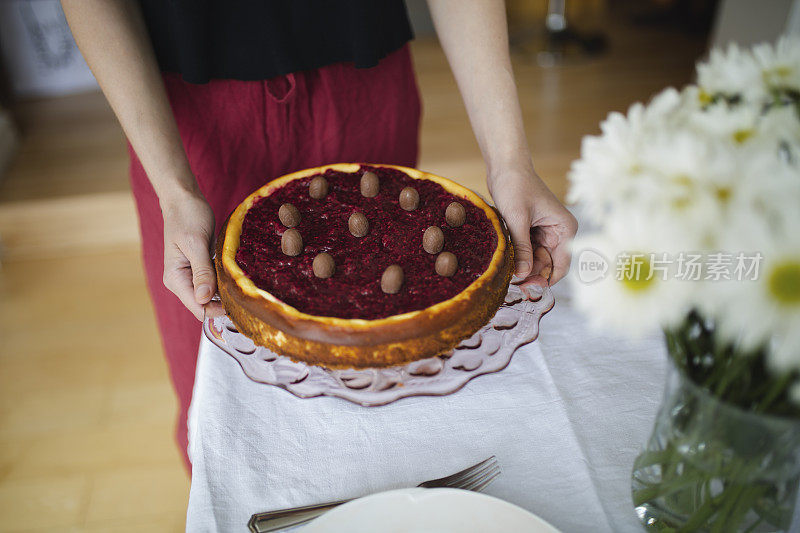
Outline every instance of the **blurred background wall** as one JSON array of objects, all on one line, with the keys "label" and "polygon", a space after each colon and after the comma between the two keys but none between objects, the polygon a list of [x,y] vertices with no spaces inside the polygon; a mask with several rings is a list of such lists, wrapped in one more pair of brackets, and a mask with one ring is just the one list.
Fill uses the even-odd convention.
[{"label": "blurred background wall", "polygon": [[57,0],[43,0],[31,1],[14,0],[0,3],[0,48],[10,87],[14,94],[20,96],[55,96],[94,89],[98,86],[75,44]]},{"label": "blurred background wall", "polygon": [[[127,149],[124,137],[73,43],[55,0],[3,0],[0,4],[0,322],[0,517],[0,531],[182,531],[188,483],[172,440],[175,407],[140,267],[137,224],[127,181]],[[560,198],[567,192],[566,174],[584,135],[596,133],[601,119],[663,89],[688,83],[695,63],[713,43],[771,41],[781,32],[799,28],[799,0],[507,0],[513,58],[527,131],[537,170]],[[486,195],[483,164],[456,87],[434,35],[424,0],[407,0],[417,36],[412,46],[424,105],[420,167],[457,180]]]}]

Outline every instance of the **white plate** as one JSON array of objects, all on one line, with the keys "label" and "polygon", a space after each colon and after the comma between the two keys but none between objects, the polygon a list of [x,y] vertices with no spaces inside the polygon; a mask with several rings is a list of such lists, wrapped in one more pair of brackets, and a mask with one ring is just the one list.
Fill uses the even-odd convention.
[{"label": "white plate", "polygon": [[477,533],[495,532],[514,533],[558,533],[557,529],[535,515],[521,508],[499,499],[475,492],[453,489],[429,489],[414,488],[384,492],[358,499],[331,510],[302,529],[302,533]]}]

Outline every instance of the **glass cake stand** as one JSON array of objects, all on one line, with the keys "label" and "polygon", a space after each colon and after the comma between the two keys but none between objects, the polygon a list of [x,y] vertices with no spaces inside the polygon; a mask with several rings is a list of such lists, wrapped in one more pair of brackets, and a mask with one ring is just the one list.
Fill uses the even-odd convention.
[{"label": "glass cake stand", "polygon": [[280,387],[301,398],[324,396],[338,397],[365,406],[384,405],[404,397],[428,395],[445,395],[453,393],[477,376],[500,371],[506,367],[517,349],[532,342],[538,337],[540,318],[554,307],[555,300],[550,289],[546,288],[540,296],[530,294],[528,290],[511,284],[503,304],[489,323],[449,353],[399,366],[379,368],[353,369],[332,369],[298,362],[256,345],[247,337],[239,332],[227,316],[205,319],[203,325],[204,334],[211,342],[234,358],[240,365],[247,377],[256,382]]}]

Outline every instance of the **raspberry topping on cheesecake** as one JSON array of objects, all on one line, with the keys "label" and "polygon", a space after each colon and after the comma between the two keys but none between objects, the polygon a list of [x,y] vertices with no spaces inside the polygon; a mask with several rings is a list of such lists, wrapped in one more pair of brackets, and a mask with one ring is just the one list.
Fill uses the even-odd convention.
[{"label": "raspberry topping on cheesecake", "polygon": [[[422,309],[454,297],[478,278],[488,267],[497,244],[497,234],[483,209],[450,193],[434,181],[414,179],[397,168],[364,167],[354,173],[328,169],[325,173],[294,180],[256,200],[243,220],[236,262],[255,285],[302,312],[313,315],[345,318],[376,319]],[[393,264],[401,268],[400,285],[396,292],[386,292],[384,274]],[[443,247],[438,245],[439,232],[430,227],[439,227],[444,237]],[[427,229],[428,237],[425,248],[422,241]]]}]

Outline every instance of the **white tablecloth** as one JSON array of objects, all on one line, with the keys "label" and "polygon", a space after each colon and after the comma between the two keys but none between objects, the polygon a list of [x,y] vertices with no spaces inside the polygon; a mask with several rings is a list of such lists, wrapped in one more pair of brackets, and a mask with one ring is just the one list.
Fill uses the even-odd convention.
[{"label": "white tablecloth", "polygon": [[383,407],[363,407],[335,398],[298,399],[282,389],[249,381],[235,360],[204,339],[201,345],[190,422],[190,453],[194,467],[187,517],[187,532],[244,531],[252,513],[360,496],[389,489],[413,486],[425,480],[449,474],[494,454],[504,473],[484,492],[534,512],[564,532],[601,531],[642,531],[633,512],[630,495],[630,473],[633,460],[647,438],[662,394],[667,355],[660,337],[633,342],[588,331],[584,318],[571,308],[564,282],[556,289],[556,307],[542,319],[540,340],[518,351],[505,371],[478,377],[450,396],[407,398]]}]

